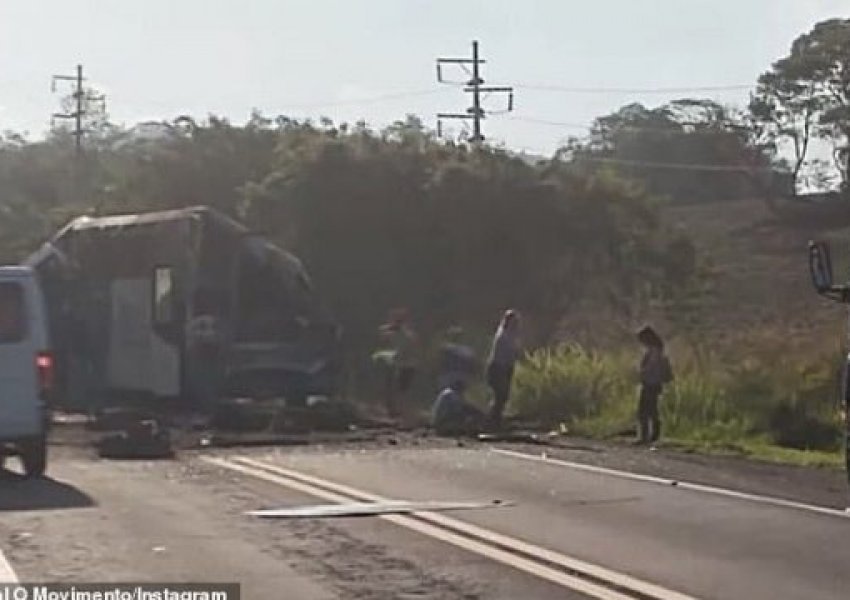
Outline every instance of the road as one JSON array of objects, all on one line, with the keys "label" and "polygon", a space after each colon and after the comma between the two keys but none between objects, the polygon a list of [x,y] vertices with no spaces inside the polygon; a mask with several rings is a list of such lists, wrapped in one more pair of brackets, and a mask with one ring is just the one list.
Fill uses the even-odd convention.
[{"label": "road", "polygon": [[[243,583],[243,598],[505,598],[560,598],[845,599],[850,596],[850,520],[840,507],[840,497],[834,489],[822,501],[835,504],[837,511],[762,495],[742,495],[723,488],[673,485],[670,480],[629,476],[629,471],[607,471],[539,457],[539,449],[507,450],[447,443],[418,446],[369,445],[288,449],[234,449],[184,453],[175,461],[104,462],[79,449],[56,448],[48,480],[26,481],[7,474],[0,482],[0,574],[6,561],[19,581],[237,581]],[[256,508],[380,499],[506,501],[511,505],[474,510],[377,517],[265,520],[243,514]],[[796,500],[810,500],[814,482]],[[778,478],[758,475],[768,483]]]}]

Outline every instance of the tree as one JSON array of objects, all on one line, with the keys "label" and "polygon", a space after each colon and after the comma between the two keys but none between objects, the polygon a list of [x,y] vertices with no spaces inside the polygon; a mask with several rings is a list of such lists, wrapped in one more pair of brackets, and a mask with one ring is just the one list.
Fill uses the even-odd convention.
[{"label": "tree", "polygon": [[755,135],[759,142],[772,156],[776,157],[786,142],[790,142],[793,153],[793,161],[790,168],[792,187],[791,194],[796,194],[800,186],[802,170],[808,157],[811,142],[817,135],[817,115],[821,109],[822,101],[813,85],[788,80],[776,72],[767,72],[759,78],[758,87],[750,102],[750,109],[755,127]]},{"label": "tree", "polygon": [[661,290],[663,283],[688,278],[690,267],[674,268],[668,245],[671,240],[647,193],[610,173],[578,173],[556,160],[538,168],[499,149],[439,143],[413,119],[375,133],[361,128],[316,129],[307,124],[292,123],[280,135],[274,168],[263,181],[246,186],[245,217],[253,225],[275,233],[278,240],[302,257],[320,289],[324,290],[352,340],[371,342],[371,334],[387,309],[401,305],[408,306],[424,328],[435,330],[456,321],[474,328],[486,329],[505,307],[514,306],[533,315],[540,341],[553,334],[555,321],[583,302],[627,302],[650,289]]},{"label": "tree", "polygon": [[750,196],[753,192],[751,183],[744,173],[745,165],[751,164],[753,157],[745,115],[731,108],[703,99],[680,99],[656,108],[648,108],[640,104],[626,105],[614,113],[596,119],[587,143],[573,141],[562,154],[591,169],[604,165],[623,175],[643,182],[651,192],[684,202],[724,200]]},{"label": "tree", "polygon": [[793,42],[789,55],[774,63],[771,69],[761,76],[750,106],[754,121],[760,126],[766,140],[776,151],[789,142],[794,152],[792,171],[796,191],[811,148],[811,142],[817,137],[827,140],[833,147],[834,162],[842,181],[842,188],[848,190],[848,160],[850,156],[850,19],[834,19],[820,22],[808,33],[802,35]]},{"label": "tree", "polygon": [[[671,234],[660,219],[651,193],[609,171],[582,172],[557,159],[534,166],[502,149],[440,142],[412,116],[376,132],[362,123],[350,125],[254,116],[243,126],[212,116],[202,121],[187,117],[112,132],[89,141],[85,153],[76,161],[72,134],[59,129],[44,141],[30,143],[13,135],[5,135],[0,146],[0,254],[9,261],[24,256],[68,220],[77,215],[158,210],[205,204],[233,215],[301,257],[319,292],[343,326],[353,357],[368,357],[376,326],[392,307],[409,306],[425,336],[459,322],[474,334],[488,333],[504,308],[512,305],[527,314],[530,342],[551,340],[564,313],[599,303],[628,307],[686,284],[693,271],[693,246]],[[85,166],[85,188],[80,195],[68,193],[75,168]]]}]

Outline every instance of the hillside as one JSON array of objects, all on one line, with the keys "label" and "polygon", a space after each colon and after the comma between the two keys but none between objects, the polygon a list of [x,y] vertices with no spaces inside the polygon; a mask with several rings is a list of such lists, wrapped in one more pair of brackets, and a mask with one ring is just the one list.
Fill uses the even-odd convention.
[{"label": "hillside", "polygon": [[778,344],[788,342],[798,350],[819,352],[835,348],[843,339],[845,313],[842,307],[817,296],[811,287],[807,262],[807,244],[809,240],[822,238],[832,240],[837,280],[850,266],[850,229],[828,230],[807,224],[779,222],[759,200],[741,201],[670,207],[664,210],[671,224],[690,236],[709,265],[709,291],[700,299],[698,309],[704,330],[718,346],[725,347],[727,342],[742,343],[742,339],[755,340],[775,337]]}]

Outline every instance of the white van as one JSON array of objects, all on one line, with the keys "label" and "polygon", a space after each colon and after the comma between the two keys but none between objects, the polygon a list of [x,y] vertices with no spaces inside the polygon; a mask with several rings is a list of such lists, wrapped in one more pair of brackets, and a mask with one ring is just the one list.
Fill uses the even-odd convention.
[{"label": "white van", "polygon": [[49,423],[48,397],[53,385],[54,363],[50,347],[46,311],[41,291],[34,272],[27,267],[0,267],[0,466],[7,456],[19,455],[27,477],[41,476],[45,472],[47,453],[47,431]]}]

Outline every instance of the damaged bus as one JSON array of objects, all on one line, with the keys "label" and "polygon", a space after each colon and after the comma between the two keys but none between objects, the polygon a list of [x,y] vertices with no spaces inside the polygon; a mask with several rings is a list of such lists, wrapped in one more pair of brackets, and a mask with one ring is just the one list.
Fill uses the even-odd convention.
[{"label": "damaged bus", "polygon": [[77,218],[61,230],[26,261],[37,272],[45,294],[57,358],[57,405],[71,411],[94,412],[113,404],[158,401],[181,411],[198,408],[191,392],[197,373],[187,358],[187,325],[204,312],[214,315],[222,330],[221,358],[205,376],[216,378],[216,398],[285,398],[287,403],[302,404],[308,397],[333,395],[338,369],[339,330],[320,303],[300,260],[223,214],[206,206],[130,215]]}]

